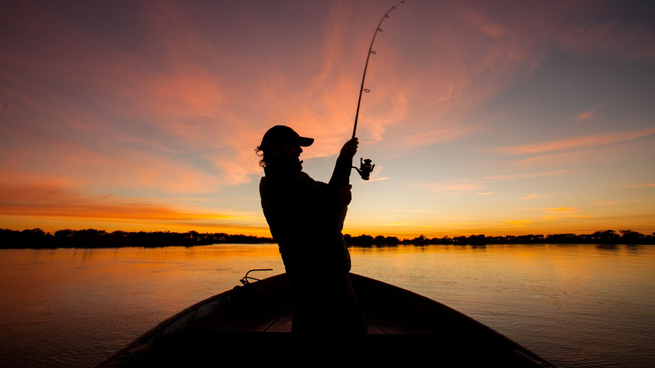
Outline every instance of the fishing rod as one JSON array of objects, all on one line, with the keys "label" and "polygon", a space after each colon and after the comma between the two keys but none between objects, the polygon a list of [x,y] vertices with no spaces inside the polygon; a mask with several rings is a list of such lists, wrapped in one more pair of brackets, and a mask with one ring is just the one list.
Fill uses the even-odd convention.
[{"label": "fishing rod", "polygon": [[[374,42],[379,31],[382,32],[381,26],[385,19],[389,17],[389,13],[393,10],[395,10],[398,5],[405,4],[405,0],[403,0],[392,6],[383,16],[377,26],[375,31],[368,51],[363,74],[359,95],[352,137],[351,139],[355,139],[359,113],[363,92],[369,93],[370,90],[364,88],[366,74],[370,56],[376,54],[376,52],[372,50]],[[373,171],[375,164],[371,165],[371,159],[362,160],[360,157],[360,168],[353,166],[359,173],[363,180],[369,180],[370,174]]]}]

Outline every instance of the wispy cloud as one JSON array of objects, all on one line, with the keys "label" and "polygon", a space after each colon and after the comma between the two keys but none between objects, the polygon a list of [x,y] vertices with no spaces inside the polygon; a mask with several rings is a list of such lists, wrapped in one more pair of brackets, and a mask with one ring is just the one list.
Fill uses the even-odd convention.
[{"label": "wispy cloud", "polygon": [[559,175],[563,175],[572,171],[568,169],[563,170],[559,170],[546,172],[522,173],[501,175],[486,176],[485,179],[495,181],[504,180],[511,180],[528,178],[548,176]]},{"label": "wispy cloud", "polygon": [[591,215],[577,214],[580,212],[585,212],[580,209],[573,207],[555,207],[553,208],[548,208],[545,210],[547,214],[541,217],[545,220],[558,220],[562,218],[593,218],[597,216]]},{"label": "wispy cloud", "polygon": [[471,27],[492,38],[497,39],[503,37],[506,33],[506,32],[502,24],[497,22],[492,22],[483,14],[479,12],[469,8],[463,8],[462,17],[467,23]]},{"label": "wispy cloud", "polygon": [[530,220],[507,220],[503,222],[505,223],[513,226],[520,227],[524,227],[534,222]]},{"label": "wispy cloud", "polygon": [[227,212],[221,213],[203,210],[193,210],[188,207],[182,208],[171,205],[163,205],[147,198],[138,198],[120,197],[109,195],[84,195],[58,185],[45,184],[28,186],[0,185],[0,215],[49,219],[69,219],[89,221],[116,221],[148,223],[153,222],[164,222],[181,224],[191,221],[205,221],[219,227],[221,223],[230,222],[254,222],[258,216],[246,213]]},{"label": "wispy cloud", "polygon": [[576,57],[580,57],[586,54],[604,55],[610,55],[620,60],[641,60],[651,61],[655,60],[655,35],[650,24],[640,23],[622,24],[612,21],[597,24],[572,26],[564,34],[560,43],[560,48],[569,52]]},{"label": "wispy cloud", "polygon": [[592,109],[578,115],[576,115],[575,119],[579,121],[582,121],[590,119],[594,117],[596,113],[594,113],[596,112]]},{"label": "wispy cloud", "polygon": [[434,144],[460,139],[462,137],[473,132],[472,128],[447,128],[443,129],[435,130],[415,134],[402,136],[403,144],[409,146],[418,146]]},{"label": "wispy cloud", "polygon": [[655,133],[655,128],[648,128],[644,129],[626,131],[603,134],[571,138],[564,139],[550,142],[517,146],[496,148],[491,151],[503,153],[510,155],[514,155],[543,152],[570,148],[583,147],[602,145],[637,139]]},{"label": "wispy cloud", "polygon": [[485,186],[483,182],[470,182],[467,180],[460,180],[447,183],[439,183],[429,184],[425,186],[431,191],[444,192],[449,192],[453,193],[460,192],[473,192],[478,191],[484,188]]},{"label": "wispy cloud", "polygon": [[[385,176],[382,176],[382,171],[383,173],[385,167],[381,165],[375,165],[374,169],[370,176],[369,182],[372,182],[389,180],[389,177]],[[354,175],[354,171],[353,169],[353,173]]]},{"label": "wispy cloud", "polygon": [[553,208],[548,208],[547,211],[548,212],[552,214],[565,215],[572,215],[580,211],[579,209],[572,207],[557,207]]},{"label": "wispy cloud", "polygon": [[541,155],[541,156],[527,158],[511,162],[510,165],[520,168],[531,168],[547,166],[559,166],[565,164],[584,162],[591,160],[603,159],[606,155],[603,150],[587,150],[585,151],[571,152]]},{"label": "wispy cloud", "polygon": [[496,194],[493,192],[480,192],[484,189],[491,183],[504,181],[508,181],[548,176],[563,175],[572,171],[570,170],[556,170],[558,171],[543,172],[523,173],[500,175],[496,175],[486,176],[480,179],[462,179],[451,181],[447,183],[435,183],[424,185],[422,186],[431,191],[442,192],[451,194],[477,192],[476,195],[487,195]]},{"label": "wispy cloud", "polygon": [[632,184],[620,185],[620,187],[631,188],[644,188],[655,187],[655,183],[652,183],[648,184]]}]

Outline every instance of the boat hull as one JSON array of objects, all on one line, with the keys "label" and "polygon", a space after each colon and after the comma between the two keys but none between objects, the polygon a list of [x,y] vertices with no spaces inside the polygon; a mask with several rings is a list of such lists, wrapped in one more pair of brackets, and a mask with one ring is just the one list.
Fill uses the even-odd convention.
[{"label": "boat hull", "polygon": [[424,363],[426,359],[437,361],[443,366],[475,366],[492,364],[507,367],[553,367],[553,365],[498,332],[447,306],[407,290],[356,274],[351,274],[351,279],[366,319],[368,331],[367,336],[334,339],[321,333],[321,326],[317,326],[316,335],[301,337],[291,334],[292,309],[285,275],[281,274],[222,293],[198,303],[166,320],[102,363],[97,367],[168,366],[209,366],[217,359],[246,357],[248,363],[269,363],[276,360],[287,362],[295,360],[301,364],[328,360],[358,362],[362,364],[379,363]]}]

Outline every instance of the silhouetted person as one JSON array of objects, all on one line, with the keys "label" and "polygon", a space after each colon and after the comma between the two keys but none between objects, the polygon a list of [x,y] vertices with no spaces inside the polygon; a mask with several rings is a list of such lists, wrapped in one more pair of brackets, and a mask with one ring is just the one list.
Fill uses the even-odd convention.
[{"label": "silhouetted person", "polygon": [[350,255],[343,237],[342,229],[351,195],[351,187],[348,183],[353,157],[357,150],[358,140],[354,138],[346,143],[341,150],[331,179],[328,184],[316,181],[302,171],[302,162],[298,158],[304,147],[310,146],[314,139],[299,136],[291,127],[277,125],[267,131],[256,151],[263,157],[259,164],[264,167],[265,174],[260,183],[262,207],[273,237],[277,241],[285,267],[294,305],[292,332],[308,334],[364,334],[366,330],[359,305],[348,276],[351,266]]}]

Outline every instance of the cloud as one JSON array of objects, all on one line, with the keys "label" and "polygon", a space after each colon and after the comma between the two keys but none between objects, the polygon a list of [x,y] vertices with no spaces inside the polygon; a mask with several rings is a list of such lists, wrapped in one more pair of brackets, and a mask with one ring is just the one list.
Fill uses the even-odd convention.
[{"label": "cloud", "polygon": [[592,109],[578,115],[575,118],[580,121],[587,120],[595,116],[595,111]]},{"label": "cloud", "polygon": [[385,167],[381,165],[376,165],[373,172],[371,174],[369,181],[371,182],[378,181],[382,181],[389,180],[389,177],[384,176],[380,176]]},{"label": "cloud", "polygon": [[655,183],[652,183],[648,184],[631,184],[621,185],[621,187],[632,188],[644,188],[655,187]]},{"label": "cloud", "polygon": [[109,195],[86,195],[56,184],[24,185],[26,186],[0,184],[0,215],[37,218],[82,220],[89,221],[137,222],[141,223],[162,222],[182,224],[192,221],[205,221],[219,227],[221,223],[230,222],[252,222],[256,217],[246,213],[219,213],[214,211],[194,210],[187,206],[183,209],[172,205],[163,205],[147,198],[121,197]]},{"label": "cloud", "polygon": [[520,199],[526,200],[529,199],[533,199],[538,198],[543,196],[539,195],[532,193],[534,194],[531,194]]},{"label": "cloud", "polygon": [[572,215],[579,211],[579,209],[571,207],[557,207],[553,208],[548,208],[547,211],[548,212],[552,214],[565,215]]},{"label": "cloud", "polygon": [[511,180],[528,178],[548,176],[559,175],[563,175],[572,171],[568,169],[561,170],[546,172],[524,173],[501,175],[486,176],[485,179],[496,181],[505,180]]},{"label": "cloud", "polygon": [[602,55],[610,55],[620,60],[638,60],[655,61],[655,38],[651,25],[638,23],[630,24],[621,24],[614,21],[604,23],[572,26],[564,33],[559,47],[577,57],[587,54]]},{"label": "cloud", "polygon": [[405,135],[401,137],[404,146],[418,146],[436,144],[459,139],[464,136],[473,132],[473,128],[443,128],[445,129],[434,130],[426,132],[409,135]]},{"label": "cloud", "polygon": [[593,218],[597,216],[593,215],[581,215],[577,213],[583,210],[577,208],[571,207],[556,207],[552,208],[546,208],[547,215],[543,215],[542,218],[545,220],[558,220],[562,218],[562,217],[567,218]]},{"label": "cloud", "polygon": [[372,177],[368,180],[371,182],[380,181],[389,180],[389,177]]},{"label": "cloud", "polygon": [[[51,203],[45,193],[62,197],[62,213],[76,213],[65,200],[71,199],[115,216],[123,216],[124,208],[134,208],[148,219],[170,210],[172,217],[205,212],[163,204],[171,196],[193,196],[245,184],[262,171],[253,150],[269,127],[278,123],[292,126],[304,135],[315,137],[317,142],[303,154],[303,158],[334,156],[351,133],[364,60],[372,29],[387,5],[380,2],[303,2],[289,9],[269,1],[254,9],[248,2],[200,3],[190,7],[182,2],[123,3],[112,7],[89,2],[81,10],[71,5],[43,6],[27,1],[9,5],[9,10],[0,14],[0,50],[0,92],[2,184],[36,188],[45,210]],[[604,7],[591,11],[587,2],[522,3],[501,7],[475,2],[416,2],[393,13],[377,39],[365,86],[372,92],[363,96],[358,131],[362,146],[402,155],[404,150],[467,139],[459,148],[472,151],[479,147],[475,137],[498,126],[499,114],[490,113],[488,108],[510,88],[521,85],[558,47],[571,55],[607,55],[624,60],[652,60],[652,28],[637,24],[594,23]],[[597,157],[602,145],[638,138],[640,130],[564,139],[546,143],[500,148],[505,154],[546,153],[543,157],[519,156],[513,165],[522,169]],[[492,194],[492,182],[568,173],[555,171],[478,177],[469,181],[436,183],[429,189],[441,193]],[[593,120],[593,110],[588,111],[571,118]],[[388,179],[377,167],[371,181]],[[39,182],[66,190],[38,188]],[[116,197],[111,193],[130,193],[135,197]],[[562,152],[587,146],[586,152]],[[35,212],[39,212],[38,202],[28,202]],[[121,19],[120,28],[110,19]]]},{"label": "cloud", "polygon": [[502,24],[488,20],[486,16],[479,12],[468,8],[463,9],[462,19],[464,19],[470,27],[477,30],[491,38],[497,39],[503,37],[506,33],[506,32]]},{"label": "cloud", "polygon": [[[421,186],[431,191],[440,192],[451,194],[474,192],[480,191],[486,188],[489,183],[524,179],[539,177],[558,175],[563,175],[570,172],[572,170],[557,170],[559,171],[514,174],[486,176],[481,179],[476,180],[466,179],[455,180],[448,183],[434,183]],[[477,195],[489,195],[494,194],[493,192],[478,192]]]},{"label": "cloud", "polygon": [[[214,191],[218,185],[227,184],[218,174],[204,171],[176,157],[147,150],[136,151],[110,144],[106,146],[70,141],[65,138],[58,140],[55,132],[50,137],[24,131],[16,131],[13,137],[20,136],[22,144],[0,148],[1,153],[11,152],[11,160],[3,162],[4,170],[0,175],[3,181],[18,184],[26,184],[20,179],[26,175],[44,180],[60,177],[74,178],[79,183],[89,186],[135,190],[144,189],[169,193],[204,193]],[[33,147],[46,151],[48,155],[42,155],[35,151]]]},{"label": "cloud", "polygon": [[524,227],[533,222],[534,221],[528,220],[505,220],[507,221],[503,221],[507,224],[518,227]]},{"label": "cloud", "polygon": [[443,192],[449,192],[453,193],[458,192],[469,192],[478,191],[484,188],[484,183],[480,182],[474,182],[456,181],[451,183],[443,184],[439,183],[431,184],[427,185],[427,188],[432,191]]},{"label": "cloud", "polygon": [[[19,30],[35,27],[52,30],[46,37],[23,43],[26,34],[19,32],[12,50],[2,57],[3,64],[36,71],[17,84],[43,112],[57,117],[73,128],[90,132],[92,149],[113,157],[114,142],[128,143],[130,147],[119,154],[132,163],[138,163],[146,148],[169,153],[170,166],[186,166],[213,178],[211,185],[239,185],[250,181],[249,176],[262,172],[252,151],[267,128],[275,124],[291,125],[316,138],[316,144],[304,154],[306,158],[332,156],[350,134],[361,72],[361,60],[353,56],[356,50],[365,49],[370,41],[370,32],[360,32],[360,8],[342,4],[314,5],[329,11],[309,22],[299,20],[287,29],[291,33],[303,32],[304,37],[291,37],[282,42],[274,38],[284,33],[286,27],[267,28],[277,22],[275,17],[251,15],[237,22],[220,15],[225,22],[214,22],[203,12],[171,2],[160,2],[147,7],[137,7],[139,36],[118,33],[116,42],[110,42],[82,23],[64,21],[60,14],[24,7],[25,23],[12,23]],[[429,32],[420,48],[408,51],[403,32],[386,32],[376,45],[384,57],[372,60],[367,81],[373,93],[364,96],[363,105],[359,131],[365,143],[387,140],[398,145],[412,147],[456,140],[481,128],[465,121],[471,110],[495,95],[516,77],[518,63],[535,63],[525,49],[531,40],[520,40],[492,15],[480,9],[450,5],[466,22],[441,15],[451,32]],[[453,42],[450,35],[464,28],[473,28],[494,40],[509,38],[508,42],[492,46],[467,33],[468,42]],[[409,115],[430,117],[403,127],[403,134],[388,134],[389,130],[408,119]],[[398,12],[393,18],[393,27],[418,26],[407,14]],[[421,49],[444,49],[442,53],[414,58]],[[196,165],[200,161],[212,162],[214,173]],[[216,32],[224,27],[236,27],[241,33]],[[447,127],[452,121],[458,121],[458,128]],[[180,156],[195,156],[180,163]],[[66,132],[76,140],[81,134]],[[66,86],[67,90],[49,86]]]},{"label": "cloud", "polygon": [[568,138],[556,141],[518,146],[496,148],[491,151],[503,153],[510,155],[515,155],[542,152],[570,148],[604,145],[614,143],[636,139],[655,133],[655,128],[644,128],[646,129],[633,130],[572,138]]},{"label": "cloud", "polygon": [[513,161],[510,165],[522,168],[532,168],[546,166],[556,166],[593,160],[597,160],[602,159],[605,155],[602,150],[586,150],[588,151],[571,152],[550,154]]}]

